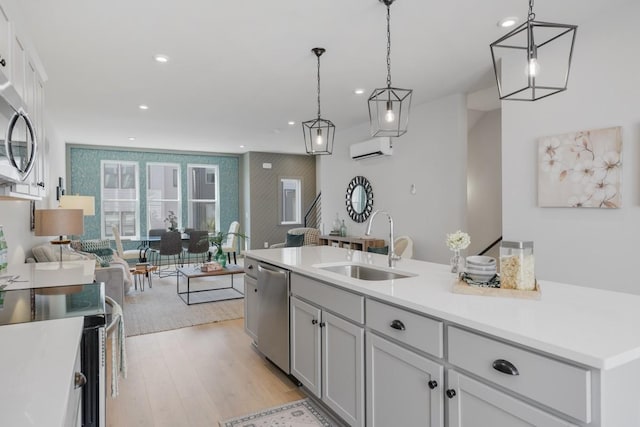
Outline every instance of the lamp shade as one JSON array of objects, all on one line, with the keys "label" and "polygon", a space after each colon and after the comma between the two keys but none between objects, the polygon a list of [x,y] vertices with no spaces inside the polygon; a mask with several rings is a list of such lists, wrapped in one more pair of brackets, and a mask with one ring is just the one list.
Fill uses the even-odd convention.
[{"label": "lamp shade", "polygon": [[84,216],[95,216],[95,201],[93,196],[67,195],[62,195],[60,198],[60,208],[67,209],[82,209]]},{"label": "lamp shade", "polygon": [[83,213],[82,209],[44,209],[35,211],[35,236],[52,236],[79,235],[83,234]]}]

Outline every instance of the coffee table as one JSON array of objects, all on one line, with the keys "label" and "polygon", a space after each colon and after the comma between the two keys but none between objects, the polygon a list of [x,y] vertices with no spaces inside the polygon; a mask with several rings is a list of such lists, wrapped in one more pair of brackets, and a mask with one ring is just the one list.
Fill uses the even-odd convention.
[{"label": "coffee table", "polygon": [[[221,270],[206,272],[200,270],[200,267],[181,267],[177,268],[176,283],[177,294],[187,305],[243,298],[244,294],[233,287],[233,278],[235,274],[244,274],[244,268],[236,265],[230,265]],[[231,275],[231,285],[223,288],[211,288],[207,289],[191,290],[191,279],[215,276],[224,276]],[[199,299],[198,301],[192,302],[190,298],[191,293],[207,292],[213,294],[210,298],[204,299]],[[187,292],[180,292],[180,277],[183,276],[187,279]],[[216,292],[218,291],[226,291],[224,292]],[[184,296],[186,294],[186,300]]]}]

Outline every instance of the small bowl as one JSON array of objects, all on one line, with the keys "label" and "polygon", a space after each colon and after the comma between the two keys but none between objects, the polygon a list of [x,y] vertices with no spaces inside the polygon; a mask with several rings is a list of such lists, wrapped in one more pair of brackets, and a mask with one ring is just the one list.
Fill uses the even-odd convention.
[{"label": "small bowl", "polygon": [[476,274],[467,272],[467,276],[471,278],[473,280],[479,282],[489,282],[496,274],[497,273],[487,274]]},{"label": "small bowl", "polygon": [[466,258],[466,263],[471,265],[484,267],[493,265],[494,267],[496,264],[496,259],[492,257],[486,256],[469,256],[467,257]]},{"label": "small bowl", "polygon": [[480,273],[486,272],[487,273],[492,272],[496,272],[496,267],[495,265],[487,266],[479,266],[468,264],[467,263],[465,270],[468,271],[472,271]]}]

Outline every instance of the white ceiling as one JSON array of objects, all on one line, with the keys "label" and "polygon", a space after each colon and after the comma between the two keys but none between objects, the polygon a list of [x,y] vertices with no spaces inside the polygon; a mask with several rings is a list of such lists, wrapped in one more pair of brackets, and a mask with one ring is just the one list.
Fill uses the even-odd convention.
[{"label": "white ceiling", "polygon": [[[336,123],[336,144],[340,144],[340,130],[368,121],[367,97],[375,87],[385,86],[386,7],[377,0],[280,0],[271,2],[256,0],[133,0],[20,0],[17,4],[25,18],[24,26],[47,72],[46,102],[49,118],[59,136],[67,142],[113,146],[168,148],[236,153],[246,151],[305,152],[300,122],[316,117],[316,60],[310,48],[318,46],[328,49],[321,59],[322,97],[322,117]],[[526,17],[527,0],[458,0],[452,1],[398,0],[391,6],[392,44],[392,76],[394,86],[414,89],[413,104],[418,104],[456,92],[467,92],[485,88],[491,65],[489,44],[506,32],[495,24],[505,16]],[[582,25],[601,10],[632,0],[540,0],[534,5],[538,20]],[[168,64],[157,64],[151,57],[159,53],[170,56]],[[365,88],[365,95],[353,95],[354,88]],[[137,109],[141,103],[150,105],[147,111]],[[575,46],[579,50],[580,28]],[[286,123],[290,120],[297,122],[293,128]]]}]

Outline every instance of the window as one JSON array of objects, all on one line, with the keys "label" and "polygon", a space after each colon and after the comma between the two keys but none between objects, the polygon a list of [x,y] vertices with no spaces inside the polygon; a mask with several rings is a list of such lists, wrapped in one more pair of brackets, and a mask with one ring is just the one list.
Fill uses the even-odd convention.
[{"label": "window", "polygon": [[118,226],[121,237],[128,237],[137,238],[139,234],[139,190],[138,186],[139,178],[138,164],[134,162],[118,161],[102,161],[101,162],[101,197],[102,239],[113,238],[112,226]]},{"label": "window", "polygon": [[292,178],[280,178],[280,212],[281,224],[301,224],[301,180]]},{"label": "window", "polygon": [[212,224],[216,224],[216,230],[220,231],[219,228],[219,210],[218,196],[219,192],[218,165],[188,165],[188,215],[189,217],[188,222],[190,227],[200,230],[210,230]]},{"label": "window", "polygon": [[147,230],[152,229],[161,229],[165,228],[169,225],[164,221],[171,210],[178,218],[178,228],[181,228],[181,203],[180,166],[177,164],[155,163],[147,163]]}]

